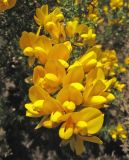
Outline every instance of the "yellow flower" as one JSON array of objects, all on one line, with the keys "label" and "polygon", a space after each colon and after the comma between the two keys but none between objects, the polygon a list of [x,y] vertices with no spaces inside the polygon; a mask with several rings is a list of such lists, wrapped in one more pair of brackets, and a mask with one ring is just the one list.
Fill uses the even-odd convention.
[{"label": "yellow flower", "polygon": [[83,34],[81,34],[81,38],[83,38],[83,43],[86,44],[93,45],[95,43],[96,35],[93,30],[94,29],[88,28],[88,32]]},{"label": "yellow flower", "polygon": [[104,72],[100,69],[96,69],[98,68],[91,70],[87,75],[86,80],[86,84],[85,89],[83,94],[84,100],[84,104],[87,106],[91,107],[91,106],[96,108],[100,108],[104,106],[104,104],[115,99],[114,95],[108,92],[108,88],[110,87],[113,82],[112,78],[110,81],[105,80]]},{"label": "yellow flower", "polygon": [[[29,97],[31,101],[31,103],[29,103],[25,104],[25,108],[27,109],[26,114],[26,116],[31,117],[36,117],[47,116],[45,115],[50,116],[52,113],[52,116],[55,112],[56,113],[56,117],[60,118],[59,117],[59,114],[57,114],[57,112],[60,113],[61,114],[63,110],[61,107],[60,103],[55,99],[49,96],[49,94],[39,86],[35,86],[37,85],[33,86],[29,89]],[[41,125],[40,123],[40,128],[42,124],[43,125],[45,124],[43,122],[45,122],[46,124],[45,120],[47,119],[44,119],[44,121],[42,121],[42,123]],[[53,119],[55,120],[54,116]],[[38,126],[39,128],[39,125]]]},{"label": "yellow flower", "polygon": [[122,124],[119,123],[116,128],[115,128],[111,130],[109,131],[111,132],[109,132],[113,140],[114,138],[115,142],[119,137],[121,140],[125,140],[127,137],[127,133]]},{"label": "yellow flower", "polygon": [[60,59],[66,61],[69,59],[71,51],[71,49],[70,45],[71,47],[70,43],[66,42],[68,43],[62,43],[54,45],[49,52],[48,57],[47,56],[48,60],[59,60]]},{"label": "yellow flower", "polygon": [[108,14],[109,10],[108,6],[106,4],[103,8],[104,13],[107,14]]},{"label": "yellow flower", "polygon": [[85,72],[88,72],[92,69],[97,65],[97,54],[93,51],[88,51],[90,52],[86,52],[79,60],[79,61],[82,65]]},{"label": "yellow flower", "polygon": [[[96,65],[98,68],[102,68],[104,71],[105,75],[107,75],[114,76],[115,74],[115,70],[118,66],[118,61],[117,56],[115,50],[108,50],[102,51],[101,46],[102,45],[96,45],[86,51],[86,52],[84,56],[85,57],[87,57],[91,56],[91,62],[94,62],[93,64],[95,65],[95,60],[97,60],[97,64]],[[83,58],[83,57],[81,58],[82,60]]]},{"label": "yellow flower", "polygon": [[31,32],[23,32],[21,37],[20,40],[20,46],[22,50],[23,48],[23,51],[24,55],[30,57],[28,58],[32,58],[33,56],[34,60],[36,58],[38,58],[38,59],[43,65],[46,62],[48,53],[49,53],[49,51],[52,47],[52,43],[50,39],[45,36],[39,36]]},{"label": "yellow flower", "polygon": [[[53,93],[59,89],[61,84],[62,84],[62,82],[66,73],[65,74],[65,70],[64,66],[61,66],[63,65],[59,63],[61,62],[55,61],[51,61],[53,60],[49,61],[45,64],[45,68],[44,68],[41,66],[37,66],[34,68],[33,77],[33,81],[35,85],[38,85],[45,89],[47,92],[52,93]],[[53,66],[54,64],[54,68]]]},{"label": "yellow flower", "polygon": [[103,119],[104,117],[102,113],[98,110],[94,108],[90,107],[84,109],[79,112],[70,113],[65,115],[61,117],[60,116],[60,121],[65,121],[62,125],[59,131],[59,135],[61,138],[66,140],[71,138],[74,134],[76,135],[81,134],[79,135],[86,136],[91,135],[97,133],[101,128],[103,123]]},{"label": "yellow flower", "polygon": [[63,82],[63,86],[64,86],[74,83],[81,83],[83,81],[84,75],[84,71],[82,65],[76,61],[76,63],[73,63],[75,64],[69,66],[67,75],[65,76]]},{"label": "yellow flower", "polygon": [[118,66],[118,61],[117,56],[115,50],[104,50],[106,51],[102,52],[102,56],[100,60],[100,61],[103,65],[103,68],[105,72],[105,76],[107,73],[107,75],[114,76],[115,74],[115,68],[119,67]]},{"label": "yellow flower", "polygon": [[127,66],[129,63],[129,57],[126,57],[124,61],[124,62]]},{"label": "yellow flower", "polygon": [[99,13],[97,8],[98,6],[98,1],[97,0],[93,0],[87,7],[86,5],[86,9],[88,13],[86,16],[87,19],[95,23],[97,23],[97,22],[99,19]]},{"label": "yellow flower", "polygon": [[118,81],[116,81],[114,85],[115,88],[121,92],[122,92],[122,91],[125,87],[126,85],[122,83],[121,83]]},{"label": "yellow flower", "polygon": [[[20,46],[23,51],[24,55],[29,57],[29,59],[34,58],[34,59],[37,58],[41,64],[45,64],[47,61],[48,60],[60,60],[60,61],[63,65],[63,61],[67,61],[69,58],[70,54],[72,50],[71,43],[68,41],[64,43],[54,45],[53,47],[52,45],[52,41],[48,38],[45,36],[39,36],[31,32],[30,33],[26,32],[23,32],[21,37],[20,40]],[[65,62],[64,63],[66,66]],[[59,53],[60,51],[60,55]]]},{"label": "yellow flower", "polygon": [[99,18],[97,13],[92,13],[88,14],[88,18],[87,16],[88,20],[95,22],[97,22]]},{"label": "yellow flower", "polygon": [[68,21],[66,24],[66,30],[67,36],[71,37],[69,38],[75,37],[73,36],[77,33],[78,21],[76,20],[72,21]]},{"label": "yellow flower", "polygon": [[38,25],[43,27],[44,26],[45,27],[48,22],[55,22],[55,23],[60,21],[64,19],[64,17],[59,8],[55,8],[55,10],[53,12],[49,13],[48,12],[48,5],[44,5],[40,8],[37,8],[36,11],[36,15],[34,17],[35,20]]},{"label": "yellow flower", "polygon": [[55,23],[51,21],[52,22],[48,22],[45,27],[46,30],[50,35],[53,40],[54,43],[64,42],[66,38],[66,36],[64,28],[64,24],[59,22]]},{"label": "yellow flower", "polygon": [[0,3],[0,11],[4,11],[11,8],[15,6],[16,2],[16,0],[1,0]]},{"label": "yellow flower", "polygon": [[80,35],[76,38],[78,38],[76,42],[75,40],[75,44],[78,45],[79,45],[79,44],[83,46],[85,44],[91,45],[95,42],[96,36],[96,35],[93,30],[94,29],[89,28],[87,25],[81,24],[78,23],[78,20],[73,20],[75,21],[68,21],[66,25],[66,33],[68,37],[73,38],[75,37],[73,36]]},{"label": "yellow flower", "polygon": [[40,8],[37,8],[36,11],[36,16],[35,14],[34,18],[36,22],[39,26],[44,27],[44,28],[50,35],[55,43],[61,42],[65,40],[66,38],[65,32],[64,29],[64,24],[59,22],[64,19],[64,17],[59,8],[55,8],[54,12],[48,13],[48,5],[44,5]]},{"label": "yellow flower", "polygon": [[69,85],[70,86],[63,87],[59,92],[56,97],[58,101],[62,104],[62,106],[66,112],[74,111],[76,108],[76,106],[81,104],[83,99],[82,94],[81,92],[74,87]]},{"label": "yellow flower", "polygon": [[125,67],[123,66],[119,66],[119,68],[118,68],[120,73],[125,73],[127,71]]},{"label": "yellow flower", "polygon": [[40,87],[38,86],[32,86],[29,90],[29,97],[32,103],[29,103],[25,104],[25,108],[27,109],[26,114],[26,116],[33,117],[38,117],[42,116],[43,112],[42,108],[43,110],[44,100],[50,95]]},{"label": "yellow flower", "polygon": [[122,0],[110,0],[110,6],[113,10],[117,8],[120,8],[124,5],[124,1]]}]

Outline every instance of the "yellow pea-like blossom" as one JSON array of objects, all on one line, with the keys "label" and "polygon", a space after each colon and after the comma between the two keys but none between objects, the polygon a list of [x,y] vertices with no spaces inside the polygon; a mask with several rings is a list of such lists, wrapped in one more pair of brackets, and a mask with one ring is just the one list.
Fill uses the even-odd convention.
[{"label": "yellow pea-like blossom", "polygon": [[48,60],[59,60],[60,59],[66,61],[69,59],[71,51],[70,44],[66,43],[59,43],[61,44],[57,44],[52,47],[48,55]]},{"label": "yellow pea-like blossom", "polygon": [[91,70],[88,74],[86,78],[86,86],[83,94],[84,98],[84,104],[87,106],[91,107],[91,106],[96,108],[100,108],[103,107],[104,104],[115,99],[114,95],[109,92],[108,93],[108,89],[112,83],[112,79],[108,81],[105,80],[104,72],[100,69],[95,69]]},{"label": "yellow pea-like blossom", "polygon": [[[28,59],[37,58],[41,64],[45,64],[47,61],[47,60],[51,59],[58,60],[62,60],[59,62],[67,61],[69,58],[70,54],[72,50],[72,49],[71,45],[69,41],[66,42],[61,44],[57,44],[53,46],[52,45],[52,40],[45,36],[39,36],[31,32],[30,33],[26,32],[23,32],[21,37],[20,40],[20,46],[23,51],[24,55],[29,57],[30,58]],[[60,50],[60,54],[58,53]],[[66,63],[63,64],[66,65]]]},{"label": "yellow pea-like blossom", "polygon": [[71,38],[72,38],[77,35],[79,35],[78,39],[75,43],[77,46],[80,45],[86,44],[91,45],[95,42],[96,36],[96,34],[95,34],[93,29],[89,28],[88,26],[83,24],[79,24],[78,20],[74,20],[72,21],[68,21],[66,25],[66,35]]},{"label": "yellow pea-like blossom", "polygon": [[119,72],[121,73],[125,73],[127,71],[126,67],[122,66],[119,66]]},{"label": "yellow pea-like blossom", "polygon": [[50,35],[54,42],[54,43],[63,42],[65,41],[66,37],[65,31],[64,28],[64,24],[62,23],[56,22],[58,23],[52,22],[48,22],[45,27],[46,30]]},{"label": "yellow pea-like blossom", "polygon": [[29,32],[23,32],[21,37],[20,40],[20,46],[23,51],[24,55],[29,57],[30,58],[38,58],[38,59],[43,65],[46,62],[48,53],[49,53],[49,51],[52,47],[52,43],[50,39],[48,37],[44,36],[39,36],[31,32],[27,33]]},{"label": "yellow pea-like blossom", "polygon": [[83,81],[84,75],[84,71],[82,65],[78,63],[76,63],[74,64],[69,66],[67,75],[65,76],[63,82],[63,86],[65,86],[72,83],[77,83],[75,82],[80,83]]},{"label": "yellow pea-like blossom", "polygon": [[81,104],[83,99],[82,93],[74,87],[70,86],[65,86],[67,87],[62,88],[57,95],[57,100],[61,102],[62,106],[66,112],[73,111],[75,110],[76,106]]},{"label": "yellow pea-like blossom", "polygon": [[79,61],[82,65],[85,72],[88,72],[95,67],[96,67],[97,63],[97,54],[93,51],[88,51],[90,52],[86,52],[79,60]]},{"label": "yellow pea-like blossom", "polygon": [[95,43],[96,35],[93,31],[94,30],[90,28],[89,27],[88,32],[86,35],[85,33],[81,35],[81,38],[83,38],[83,43],[85,43],[91,45]]},{"label": "yellow pea-like blossom", "polygon": [[[86,72],[91,69],[95,67],[102,68],[104,71],[105,75],[107,75],[114,76],[115,74],[115,70],[118,66],[118,61],[117,56],[115,50],[107,50],[103,51],[101,47],[101,45],[96,45],[92,47],[86,51],[84,55],[80,58],[80,61],[83,65]],[[84,65],[85,63],[85,67]]]},{"label": "yellow pea-like blossom", "polygon": [[55,8],[55,10],[53,12],[49,13],[48,10],[48,5],[44,5],[40,8],[37,8],[36,11],[36,15],[34,17],[35,20],[38,25],[43,27],[44,26],[45,27],[48,22],[57,22],[63,20],[64,18],[63,14],[62,14],[60,9],[59,8]]},{"label": "yellow pea-like blossom", "polygon": [[[67,114],[61,117],[60,118],[61,121],[65,121],[61,126],[59,130],[59,136],[65,141],[69,140],[70,146],[73,151],[75,150],[77,155],[83,154],[81,153],[85,151],[83,144],[84,141],[88,141],[96,143],[100,143],[102,141],[98,139],[100,138],[96,138],[91,135],[94,134],[100,130],[102,126],[103,122],[103,118],[104,118],[103,114],[98,110],[91,107],[87,107],[89,108],[84,109],[79,112],[75,112],[72,114]],[[78,140],[79,138],[82,147],[80,147]],[[76,146],[79,145],[78,147]],[[79,137],[78,135],[79,133]],[[75,140],[74,138],[75,136]]]},{"label": "yellow pea-like blossom", "polygon": [[32,86],[29,90],[29,97],[31,101],[31,103],[27,103],[25,106],[26,110],[27,108],[26,115],[26,116],[33,117],[39,117],[43,114],[42,111],[44,103],[44,100],[50,95],[40,87],[38,86]]},{"label": "yellow pea-like blossom", "polygon": [[50,35],[54,42],[55,43],[61,42],[65,40],[66,39],[65,30],[64,32],[64,27],[63,23],[59,23],[64,19],[64,17],[61,11],[58,7],[54,9],[50,14],[48,11],[48,5],[43,5],[41,8],[37,8],[36,11],[36,16],[35,14],[34,18],[36,22],[40,27],[39,28],[45,27],[44,28]]},{"label": "yellow pea-like blossom", "polygon": [[[37,66],[34,68],[33,77],[33,81],[35,85],[38,85],[45,89],[47,92],[52,93],[59,89],[61,87],[59,87],[63,80],[63,76],[64,77],[66,73],[65,74],[65,70],[64,66],[63,66],[57,61],[48,61],[45,66],[45,68],[44,68],[41,66]],[[53,66],[54,64],[54,68]]]}]

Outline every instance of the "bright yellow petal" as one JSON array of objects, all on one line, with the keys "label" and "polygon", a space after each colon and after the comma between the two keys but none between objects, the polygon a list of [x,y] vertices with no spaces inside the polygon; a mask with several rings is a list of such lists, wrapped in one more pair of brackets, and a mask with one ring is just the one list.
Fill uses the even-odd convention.
[{"label": "bright yellow petal", "polygon": [[78,121],[76,125],[78,127],[82,129],[87,127],[87,122],[83,121]]},{"label": "bright yellow petal", "polygon": [[59,119],[62,115],[62,113],[58,111],[54,112],[53,112],[50,117],[50,119],[53,123],[54,122],[58,123],[59,121]]},{"label": "bright yellow petal", "polygon": [[[51,73],[57,76],[58,80],[61,82],[62,82],[64,77],[66,74],[65,67],[59,62],[60,60],[59,58],[59,61],[53,60],[51,60],[47,61],[46,66],[45,64],[45,69],[47,73]],[[63,61],[62,59],[61,61]]]},{"label": "bright yellow petal", "polygon": [[47,128],[54,128],[55,126],[55,125],[52,121],[48,120],[49,121],[45,121],[42,123],[42,127],[43,126]]},{"label": "bright yellow petal", "polygon": [[63,86],[65,86],[71,83],[77,82],[81,83],[84,77],[84,71],[82,66],[76,66],[72,68],[68,71],[68,72],[64,79]]},{"label": "bright yellow petal", "polygon": [[[93,87],[89,95],[89,97],[92,96],[97,95],[101,95],[101,94],[104,90],[106,87],[104,83],[100,80],[96,81],[96,82]],[[87,90],[84,91],[87,92]]]},{"label": "bright yellow petal", "polygon": [[90,59],[88,63],[87,61],[87,63],[83,65],[84,69],[85,72],[89,72],[92,68],[96,67],[97,61],[96,59],[92,59],[91,61]]},{"label": "bright yellow petal", "polygon": [[95,107],[99,107],[103,105],[103,104],[107,102],[107,99],[105,97],[101,96],[92,96],[91,98],[86,101],[85,102],[86,105],[88,106]]},{"label": "bright yellow petal", "polygon": [[86,62],[87,64],[89,60],[96,59],[97,57],[96,53],[93,51],[86,53],[79,59],[80,60],[78,61],[84,65]]},{"label": "bright yellow petal", "polygon": [[44,104],[44,100],[38,100],[34,102],[33,105],[35,111],[41,112],[43,108]]},{"label": "bright yellow petal", "polygon": [[44,115],[49,115],[47,114],[55,113],[57,111],[62,112],[63,108],[62,110],[60,103],[55,99],[51,97],[47,97],[44,102],[44,104],[43,111]]},{"label": "bright yellow petal", "polygon": [[71,101],[75,103],[76,105],[80,105],[82,102],[82,96],[81,92],[73,87],[69,86],[68,86],[66,87],[65,87],[59,91],[59,93],[57,95],[57,100],[58,100],[62,103],[64,103],[66,101]]},{"label": "bright yellow petal", "polygon": [[46,99],[49,95],[48,93],[39,86],[32,86],[29,90],[29,97],[32,102],[34,102],[38,100],[42,100]]},{"label": "bright yellow petal", "polygon": [[59,59],[58,61],[64,68],[68,68],[69,66],[69,64],[65,61],[63,59]]},{"label": "bright yellow petal", "polygon": [[70,41],[66,41],[65,43],[64,41],[64,45],[68,48],[71,53],[72,49],[72,46]]},{"label": "bright yellow petal", "polygon": [[91,107],[86,107],[88,108],[82,109],[82,110],[78,112],[74,112],[71,116],[74,123],[77,123],[79,121],[83,121],[88,122],[102,115],[101,111],[95,108]]},{"label": "bright yellow petal", "polygon": [[84,86],[80,83],[79,83],[75,82],[77,83],[72,83],[69,85],[80,91],[84,91]]},{"label": "bright yellow petal", "polygon": [[24,55],[29,56],[30,57],[34,55],[34,51],[32,47],[26,47],[23,51]]},{"label": "bright yellow petal", "polygon": [[64,110],[69,111],[74,111],[76,107],[75,103],[74,103],[71,101],[65,101],[62,106],[64,109]]},{"label": "bright yellow petal", "polygon": [[69,59],[70,53],[69,49],[64,45],[66,44],[61,43],[63,44],[57,44],[53,46],[48,55],[48,59],[51,60],[55,60],[62,59],[66,61]]},{"label": "bright yellow petal", "polygon": [[70,139],[73,134],[73,126],[71,125],[66,126],[65,122],[60,128],[59,131],[59,136],[63,139],[68,140],[66,139]]},{"label": "bright yellow petal", "polygon": [[44,78],[45,72],[43,67],[41,66],[37,66],[34,68],[33,75],[33,80],[34,84],[38,84],[38,83],[40,79],[40,78]]},{"label": "bright yellow petal", "polygon": [[53,88],[58,86],[59,82],[59,81],[58,77],[54,74],[50,73],[47,73],[47,75],[46,73],[44,78],[45,84],[46,84],[51,87]]},{"label": "bright yellow petal", "polygon": [[87,128],[88,134],[94,134],[98,132],[102,127],[104,119],[104,115],[102,114],[93,119],[87,122]]},{"label": "bright yellow petal", "polygon": [[27,108],[26,115],[26,116],[31,117],[40,117],[41,116],[37,110],[36,112],[33,108],[33,104],[29,103],[25,104],[25,106],[26,110]]}]

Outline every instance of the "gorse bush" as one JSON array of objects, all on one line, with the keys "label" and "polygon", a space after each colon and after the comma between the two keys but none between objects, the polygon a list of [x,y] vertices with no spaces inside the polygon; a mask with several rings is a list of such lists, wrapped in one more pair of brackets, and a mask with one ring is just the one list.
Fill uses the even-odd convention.
[{"label": "gorse bush", "polygon": [[[35,129],[42,127],[52,128],[59,127],[59,135],[62,140],[62,144],[70,143],[71,150],[76,151],[76,154],[81,154],[85,149],[83,141],[88,141],[101,144],[102,143],[97,137],[93,136],[96,133],[101,129],[103,122],[103,114],[99,109],[106,106],[104,105],[115,98],[109,89],[113,86],[119,85],[115,77],[115,69],[118,67],[116,54],[114,50],[110,51],[111,50],[102,51],[101,46],[95,44],[96,35],[93,30],[93,29],[84,24],[79,24],[79,20],[65,22],[64,16],[59,8],[55,8],[50,14],[48,10],[48,5],[46,5],[36,9],[36,14],[34,18],[39,27],[39,28],[36,34],[31,32],[23,32],[22,36],[20,40],[20,45],[23,50],[24,55],[29,56],[28,61],[30,66],[35,65],[32,78],[33,86],[29,90],[29,97],[32,102],[25,105],[26,110],[26,116],[33,117],[43,117]],[[78,58],[71,64],[69,59],[72,54],[72,50],[76,49],[76,47],[81,47],[80,52],[82,52],[82,48],[89,47],[85,53],[79,53],[84,56]],[[44,28],[44,33],[49,34],[50,39],[47,36],[40,34]]]},{"label": "gorse bush", "polygon": [[[60,1],[45,1],[25,2],[20,6],[24,8],[24,3],[28,5],[33,12],[27,12],[29,16],[34,17],[34,20],[29,19],[23,23],[24,27],[19,23],[21,26],[20,32],[16,36],[15,42],[11,41],[9,45],[13,46],[16,42],[18,56],[13,55],[13,67],[19,70],[12,78],[14,84],[10,87],[15,88],[18,83],[19,71],[23,75],[19,90],[23,100],[19,100],[20,110],[18,111],[16,107],[12,109],[12,117],[19,113],[19,117],[12,121],[12,125],[15,123],[22,123],[24,127],[22,134],[23,139],[19,142],[25,144],[25,134],[27,126],[32,129],[35,126],[36,131],[26,131],[29,136],[35,132],[40,135],[48,134],[48,144],[51,134],[54,140],[57,150],[61,147],[62,158],[72,159],[80,155],[79,159],[88,156],[92,156],[89,152],[93,152],[97,145],[93,143],[101,144],[104,142],[100,147],[108,148],[108,144],[118,143],[125,144],[127,137],[127,132],[125,129],[124,114],[128,114],[127,109],[121,107],[122,100],[121,95],[126,83],[121,83],[121,80],[128,67],[128,58],[125,54],[119,55],[120,51],[124,48],[123,52],[127,51],[126,47],[121,45],[125,43],[125,38],[128,37],[128,33],[123,35],[121,33],[128,31],[128,3],[124,1],[106,1],[100,2],[96,0],[90,1],[71,1],[64,0]],[[0,10],[5,12],[11,8],[15,10],[14,6],[18,7],[20,1],[16,3],[16,1],[0,1]],[[39,141],[33,136],[34,145],[39,147],[41,152],[43,148]],[[3,96],[1,105],[8,104]],[[26,117],[33,117],[32,120],[24,118],[26,108]],[[30,159],[36,158],[36,151],[35,155],[31,154]],[[8,122],[4,130],[8,132]],[[18,44],[23,53],[20,55]],[[123,146],[123,150],[122,154],[127,153]],[[29,101],[27,97],[27,88],[29,87],[28,95]],[[7,117],[5,116],[2,121],[6,121]],[[1,113],[5,111],[2,106]],[[120,61],[125,58],[125,63]],[[7,145],[6,150],[12,145]],[[99,152],[105,152],[102,148]],[[70,148],[65,148],[68,144]],[[14,93],[18,92],[14,89]],[[37,6],[36,11],[34,6]],[[25,103],[25,108],[22,107]],[[92,141],[92,144],[87,143]],[[23,17],[26,15],[22,13]],[[119,113],[118,117],[115,116]],[[4,124],[1,123],[3,128]],[[71,149],[75,154],[70,151]],[[49,150],[49,144],[47,150]],[[21,66],[16,66],[17,64]],[[11,151],[6,156],[12,152]],[[112,150],[113,153],[113,145]]]}]

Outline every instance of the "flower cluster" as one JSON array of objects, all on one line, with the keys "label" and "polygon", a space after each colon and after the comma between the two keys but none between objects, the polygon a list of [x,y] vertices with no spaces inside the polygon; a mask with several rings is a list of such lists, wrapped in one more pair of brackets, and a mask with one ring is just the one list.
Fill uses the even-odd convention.
[{"label": "flower cluster", "polygon": [[125,140],[127,137],[127,133],[122,124],[119,123],[115,128],[110,130],[110,132],[109,132],[112,138],[112,139],[116,141],[118,139]]},{"label": "flower cluster", "polygon": [[114,11],[114,9],[123,7],[124,3],[124,1],[122,0],[110,0],[110,6]]},{"label": "flower cluster", "polygon": [[16,2],[16,0],[0,0],[0,11],[4,11],[11,8],[15,6]]},{"label": "flower cluster", "polygon": [[80,0],[76,0],[74,4],[79,7],[82,8],[84,14],[80,15],[90,23],[95,25],[95,26],[99,24],[101,25],[101,24],[103,25],[108,23],[109,26],[111,26],[115,24],[122,24],[126,22],[128,18],[129,14],[128,13],[129,4],[127,0],[116,0],[102,1],[94,0],[85,2]]},{"label": "flower cluster", "polygon": [[90,2],[86,7],[88,13],[86,17],[87,19],[94,22],[95,23],[99,22],[100,17],[98,7],[98,0],[94,0]]},{"label": "flower cluster", "polygon": [[118,24],[120,25],[124,23],[126,23],[127,20],[129,15],[128,16],[128,11],[129,5],[127,1],[126,0],[122,1],[124,0],[110,0],[110,2],[109,3],[105,3],[104,7],[103,5],[103,10],[105,17],[108,21],[108,25],[111,26],[117,24],[118,26]]},{"label": "flower cluster", "polygon": [[[96,45],[95,42],[96,35],[93,30],[93,29],[83,24],[79,24],[79,21],[76,19],[66,22],[64,16],[59,8],[55,8],[52,12],[48,13],[48,5],[43,5],[41,8],[37,8],[34,18],[39,27],[37,33],[25,32],[24,31],[20,39],[20,46],[23,51],[24,55],[28,57],[30,67],[34,66],[32,80],[33,86],[30,87],[29,92],[30,103],[25,104],[26,112],[26,116],[31,117],[41,117],[41,120],[36,127],[36,129],[41,127],[52,128],[58,127],[59,131],[59,136],[62,140],[62,144],[70,144],[71,149],[79,155],[86,150],[83,141],[88,141],[100,144],[103,142],[95,135],[102,127],[104,119],[104,115],[101,110],[101,108],[107,107],[107,103],[115,99],[114,95],[111,92],[111,87],[118,83],[115,77],[115,70],[118,66],[118,62],[116,54],[114,50],[103,50],[101,45]],[[74,53],[76,47],[80,50],[80,56],[72,61],[70,60]]]}]

